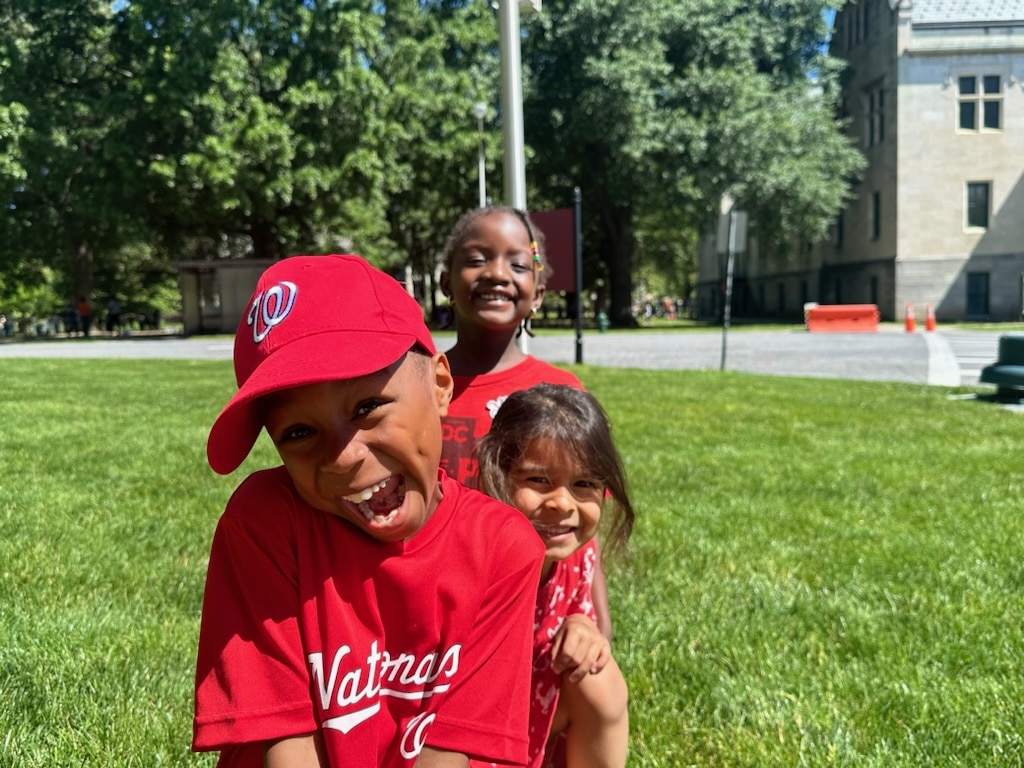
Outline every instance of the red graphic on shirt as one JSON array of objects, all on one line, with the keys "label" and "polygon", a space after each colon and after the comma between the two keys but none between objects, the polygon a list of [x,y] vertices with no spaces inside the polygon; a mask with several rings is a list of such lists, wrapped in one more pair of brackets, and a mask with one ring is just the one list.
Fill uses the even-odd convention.
[{"label": "red graphic on shirt", "polygon": [[441,466],[448,474],[470,487],[477,487],[478,464],[474,452],[476,443],[475,432],[478,419],[467,417],[445,417],[442,421],[443,444]]}]

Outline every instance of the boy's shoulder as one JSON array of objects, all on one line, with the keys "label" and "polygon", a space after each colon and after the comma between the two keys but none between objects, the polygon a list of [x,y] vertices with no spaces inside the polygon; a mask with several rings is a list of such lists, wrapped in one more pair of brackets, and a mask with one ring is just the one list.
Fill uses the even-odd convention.
[{"label": "boy's shoulder", "polygon": [[510,546],[523,549],[528,552],[538,547],[543,552],[543,545],[527,518],[518,510],[476,489],[468,487],[442,472],[442,489],[444,495],[438,510],[453,525],[459,535],[479,544],[483,548],[506,548]]},{"label": "boy's shoulder", "polygon": [[[288,500],[298,500],[298,495],[284,466],[271,467],[254,471],[245,477],[233,491],[229,503],[229,508],[238,500],[244,500],[248,502],[266,502],[276,504]],[[260,508],[269,504],[260,504]]]},{"label": "boy's shoulder", "polygon": [[236,487],[231,494],[220,518],[219,527],[241,528],[255,535],[277,536],[279,532],[293,526],[291,522],[302,515],[297,513],[302,503],[284,466],[256,470],[246,476]]},{"label": "boy's shoulder", "polygon": [[[426,527],[411,539],[405,550],[408,555],[438,545],[459,555],[473,553],[493,558],[497,553],[516,550],[530,557],[538,546],[543,555],[543,545],[530,523],[521,512],[475,489],[467,487],[441,471],[439,475],[442,491],[442,499]],[[233,492],[221,520],[233,519],[250,531],[262,531],[273,538],[289,539],[288,531],[300,538],[324,539],[327,531],[331,538],[341,537],[354,547],[364,543],[373,548],[380,544],[364,538],[346,521],[341,525],[327,523],[329,516],[312,509],[299,497],[285,468],[280,466],[256,471],[247,476]]]},{"label": "boy's shoulder", "polygon": [[463,525],[489,527],[500,527],[512,520],[525,520],[525,516],[514,508],[474,488],[469,487],[442,471],[439,474],[443,496],[438,508],[446,510],[449,515],[460,515],[469,514],[473,519],[462,521]]}]

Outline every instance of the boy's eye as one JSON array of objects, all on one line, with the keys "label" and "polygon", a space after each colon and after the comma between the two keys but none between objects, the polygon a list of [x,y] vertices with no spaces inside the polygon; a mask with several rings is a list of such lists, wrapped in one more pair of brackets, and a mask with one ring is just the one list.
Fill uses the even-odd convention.
[{"label": "boy's eye", "polygon": [[314,430],[308,426],[302,425],[295,425],[280,430],[274,437],[274,443],[279,444],[301,440],[313,434]]},{"label": "boy's eye", "polygon": [[370,414],[385,403],[385,401],[381,399],[371,399],[360,402],[357,406],[355,412],[356,418],[364,418]]},{"label": "boy's eye", "polygon": [[510,266],[510,269],[518,273],[528,273],[531,269],[530,265],[526,263],[513,262]]}]

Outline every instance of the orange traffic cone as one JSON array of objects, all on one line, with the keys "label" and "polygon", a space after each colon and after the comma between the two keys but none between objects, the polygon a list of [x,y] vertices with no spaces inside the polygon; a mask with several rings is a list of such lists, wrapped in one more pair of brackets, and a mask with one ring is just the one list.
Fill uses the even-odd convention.
[{"label": "orange traffic cone", "polygon": [[935,331],[936,327],[936,320],[932,304],[928,304],[927,307],[925,330],[929,332]]},{"label": "orange traffic cone", "polygon": [[913,311],[913,306],[911,302],[906,302],[905,323],[905,330],[909,333],[914,332],[916,327]]}]

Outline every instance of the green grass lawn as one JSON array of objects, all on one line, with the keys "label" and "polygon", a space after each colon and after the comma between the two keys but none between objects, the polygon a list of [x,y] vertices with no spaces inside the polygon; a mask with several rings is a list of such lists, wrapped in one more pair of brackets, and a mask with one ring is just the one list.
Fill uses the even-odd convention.
[{"label": "green grass lawn", "polygon": [[[617,656],[631,686],[631,766],[1024,766],[1024,573],[1020,459],[1024,416],[981,401],[949,399],[946,388],[688,371],[644,371],[574,367],[610,412],[630,474],[639,523],[627,558],[608,563]],[[207,428],[234,387],[228,362],[4,360],[0,419],[0,766],[131,766],[212,765],[210,757],[189,754],[194,654],[207,552],[216,519],[242,472],[273,460],[265,441],[239,474],[219,478],[204,464]]]}]

